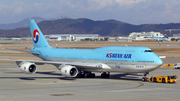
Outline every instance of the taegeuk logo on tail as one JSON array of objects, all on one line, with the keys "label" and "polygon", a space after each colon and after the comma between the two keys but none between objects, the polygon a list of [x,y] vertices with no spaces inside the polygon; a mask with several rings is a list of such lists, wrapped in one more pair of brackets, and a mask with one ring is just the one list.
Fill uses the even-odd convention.
[{"label": "taegeuk logo on tail", "polygon": [[33,39],[34,43],[36,43],[37,44],[39,40],[40,35],[38,30],[36,28],[33,32]]}]

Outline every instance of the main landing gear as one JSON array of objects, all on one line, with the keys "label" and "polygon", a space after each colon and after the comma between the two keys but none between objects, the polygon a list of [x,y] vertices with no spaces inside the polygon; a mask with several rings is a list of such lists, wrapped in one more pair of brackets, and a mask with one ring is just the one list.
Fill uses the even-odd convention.
[{"label": "main landing gear", "polygon": [[145,72],[147,73],[144,73],[144,78],[143,76],[142,81],[146,81],[147,77],[146,77],[148,73],[149,75],[149,72]]},{"label": "main landing gear", "polygon": [[95,78],[95,74],[90,72],[87,74],[87,78]]},{"label": "main landing gear", "polygon": [[[95,73],[89,72],[79,72],[79,75],[78,73],[77,78],[86,78],[84,77],[91,78],[95,78]],[[109,78],[110,76],[110,72],[106,73],[107,72],[103,72],[101,75],[101,78]]]},{"label": "main landing gear", "polygon": [[108,71],[108,75],[106,72],[103,72],[101,75],[102,78],[109,78],[110,77],[110,73]]},{"label": "main landing gear", "polygon": [[86,74],[85,76],[85,73],[79,72],[77,76],[77,78],[85,78]]},{"label": "main landing gear", "polygon": [[79,78],[83,78],[87,77],[88,78],[95,78],[95,74],[90,72],[81,72],[76,76]]}]

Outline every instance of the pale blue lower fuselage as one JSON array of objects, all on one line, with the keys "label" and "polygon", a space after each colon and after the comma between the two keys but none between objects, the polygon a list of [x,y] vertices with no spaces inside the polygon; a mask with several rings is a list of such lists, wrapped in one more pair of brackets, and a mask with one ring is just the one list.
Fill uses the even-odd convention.
[{"label": "pale blue lower fuselage", "polygon": [[[99,72],[117,72],[136,73],[143,73],[151,71],[158,68],[162,65],[163,62],[162,61],[150,48],[144,47],[128,47],[115,46],[111,47],[106,47],[94,49],[71,49],[51,48],[32,48],[31,51],[34,52],[38,52],[41,54],[39,55],[34,55],[46,61],[52,61],[71,62],[91,63],[97,64],[95,63],[100,63],[106,65],[107,68],[101,69],[95,69],[81,68],[82,71]],[[77,66],[76,66],[77,68],[79,67]]]}]

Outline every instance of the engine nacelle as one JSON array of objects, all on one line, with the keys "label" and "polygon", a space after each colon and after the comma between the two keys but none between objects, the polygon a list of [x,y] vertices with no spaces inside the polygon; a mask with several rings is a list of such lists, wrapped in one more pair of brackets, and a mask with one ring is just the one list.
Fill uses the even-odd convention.
[{"label": "engine nacelle", "polygon": [[68,65],[66,65],[61,68],[61,73],[63,76],[70,77],[76,77],[78,73],[78,69],[74,66]]},{"label": "engine nacelle", "polygon": [[37,69],[35,64],[34,63],[27,62],[23,63],[20,67],[21,71],[24,73],[28,74],[32,74],[36,73]]}]

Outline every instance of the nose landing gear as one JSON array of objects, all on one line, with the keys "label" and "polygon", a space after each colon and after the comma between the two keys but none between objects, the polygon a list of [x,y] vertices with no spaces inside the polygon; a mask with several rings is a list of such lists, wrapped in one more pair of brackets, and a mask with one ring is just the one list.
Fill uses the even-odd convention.
[{"label": "nose landing gear", "polygon": [[149,72],[145,72],[147,73],[144,73],[144,78],[143,76],[142,81],[146,81],[147,77],[146,77],[148,73],[149,75]]}]

